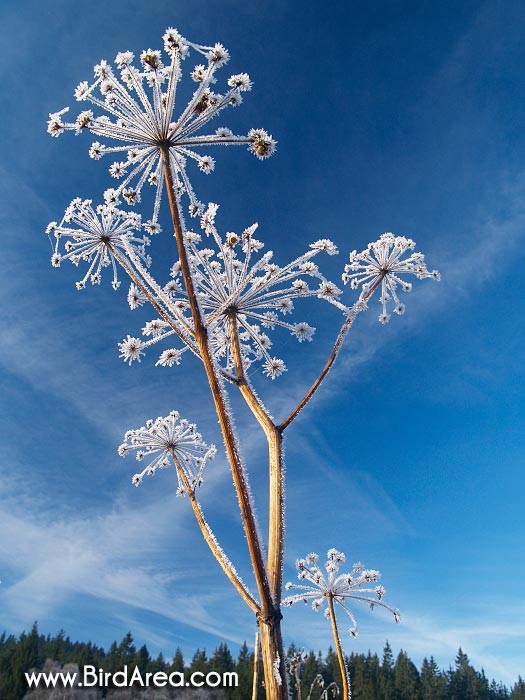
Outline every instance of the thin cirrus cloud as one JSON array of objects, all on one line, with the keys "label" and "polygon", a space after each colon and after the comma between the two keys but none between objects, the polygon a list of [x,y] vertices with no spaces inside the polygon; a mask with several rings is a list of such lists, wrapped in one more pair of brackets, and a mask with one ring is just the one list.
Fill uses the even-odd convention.
[{"label": "thin cirrus cloud", "polygon": [[[440,668],[446,669],[451,665],[460,647],[467,652],[471,662],[477,670],[490,669],[489,673],[504,683],[513,684],[516,680],[516,669],[519,665],[524,639],[523,627],[519,619],[512,620],[517,611],[502,604],[495,595],[492,599],[474,596],[470,600],[468,614],[463,614],[460,624],[454,611],[440,615],[425,610],[420,601],[410,601],[410,605],[401,606],[401,622],[397,625],[392,622],[387,613],[378,609],[371,612],[364,606],[350,605],[358,621],[358,638],[354,639],[348,635],[345,615],[341,612],[338,616],[344,650],[348,654],[355,652],[365,653],[369,650],[374,650],[380,655],[386,639],[390,640],[394,649],[404,649],[415,664],[420,666],[424,658],[433,657]],[[332,641],[330,623],[321,614],[313,612],[309,605],[295,607],[287,613],[288,624],[296,630],[294,639],[296,644],[310,648],[312,637],[316,639],[318,647],[327,648]],[[389,590],[386,574],[383,581],[387,589],[386,602],[395,608],[399,602]],[[512,650],[509,654],[502,656],[499,645]]]},{"label": "thin cirrus cloud", "polygon": [[[27,508],[20,509],[20,493],[16,505],[4,498],[0,518],[0,528],[5,535],[0,544],[0,567],[5,571],[0,592],[4,624],[13,629],[26,626],[33,619],[52,618],[74,597],[81,596],[96,599],[114,604],[117,615],[128,607],[157,614],[167,619],[184,623],[212,635],[223,635],[237,643],[241,642],[233,627],[218,621],[212,611],[218,600],[229,600],[232,591],[221,581],[213,583],[220,570],[200,545],[199,536],[187,509],[175,508],[174,496],[142,507],[118,505],[109,512],[86,511],[79,516],[69,515],[57,516],[52,513],[38,514],[38,498],[30,497],[31,508],[36,514],[29,517]],[[199,566],[201,584],[205,593],[199,587],[193,594],[183,585],[193,558],[203,552],[206,558]],[[166,574],[168,557],[171,562]]]}]

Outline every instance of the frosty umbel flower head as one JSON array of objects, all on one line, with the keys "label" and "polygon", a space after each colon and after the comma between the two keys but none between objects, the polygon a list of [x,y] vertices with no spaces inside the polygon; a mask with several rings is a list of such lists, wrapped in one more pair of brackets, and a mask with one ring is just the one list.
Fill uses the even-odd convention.
[{"label": "frosty umbel flower head", "polygon": [[[398,611],[393,609],[381,602],[386,592],[382,585],[370,586],[380,578],[380,573],[375,570],[366,569],[359,563],[354,564],[350,573],[339,574],[339,568],[346,559],[344,554],[334,549],[330,549],[327,554],[327,560],[324,567],[326,575],[318,565],[318,554],[311,553],[296,562],[299,580],[310,585],[287,583],[286,590],[295,589],[299,592],[284,599],[283,606],[290,606],[298,602],[311,603],[313,611],[319,611],[329,598],[340,605],[352,621],[352,627],[348,630],[352,636],[357,637],[357,623],[353,613],[347,605],[347,601],[355,600],[366,604],[372,609],[376,606],[383,607],[392,613],[396,622],[400,620]],[[325,609],[325,615],[328,616],[328,609]]]},{"label": "frosty umbel flower head", "polygon": [[[272,251],[260,254],[264,244],[255,238],[256,224],[249,227],[240,234],[229,232],[221,238],[215,226],[216,204],[210,204],[201,219],[201,227],[215,244],[215,248],[201,247],[202,235],[187,231],[185,238],[196,291],[215,357],[229,374],[234,371],[234,334],[238,336],[239,352],[244,370],[257,361],[263,361],[263,373],[274,379],[286,371],[284,362],[271,354],[272,342],[267,332],[282,327],[302,342],[311,340],[315,329],[306,322],[291,322],[286,319],[294,311],[294,302],[301,298],[317,297],[327,301],[346,313],[348,309],[339,300],[340,290],[323,276],[313,258],[323,252],[333,255],[337,253],[337,247],[327,239],[321,239],[312,244],[306,253],[281,267],[272,262]],[[172,279],[164,288],[175,322],[185,313],[186,327],[191,324],[186,294],[180,281],[181,269],[179,262],[172,266]],[[149,337],[143,348],[174,333],[160,318],[147,324],[142,332]],[[179,363],[181,351],[171,349],[163,352],[157,364],[170,365]],[[135,308],[142,302],[135,290],[130,289],[130,307]]]},{"label": "frosty umbel flower head", "polygon": [[367,249],[359,253],[355,249],[350,255],[350,263],[346,265],[342,278],[345,284],[349,283],[352,289],[357,289],[362,286],[361,298],[369,295],[377,286],[381,286],[381,294],[382,312],[379,316],[379,322],[384,323],[389,322],[390,316],[387,312],[387,306],[390,302],[394,302],[394,313],[401,315],[405,312],[405,306],[400,302],[397,292],[399,286],[405,292],[411,291],[413,285],[402,278],[402,276],[413,275],[419,279],[430,278],[437,280],[441,279],[438,270],[429,271],[426,266],[423,253],[414,252],[415,244],[413,240],[400,236],[396,237],[391,233],[383,233],[377,241],[369,244]]},{"label": "frosty umbel flower head", "polygon": [[[95,78],[93,83],[81,82],[75,90],[76,101],[85,101],[102,110],[103,114],[96,117],[91,109],[81,112],[73,123],[62,120],[68,108],[50,115],[47,132],[58,137],[64,130],[89,131],[97,137],[117,141],[117,146],[94,141],[89,151],[91,158],[98,159],[107,154],[124,154],[110,166],[111,176],[122,181],[116,191],[130,204],[136,204],[140,199],[142,187],[147,182],[157,188],[152,219],[145,225],[156,227],[163,184],[163,152],[169,160],[178,197],[185,191],[190,199],[190,214],[200,214],[203,208],[195,195],[186,172],[187,159],[194,160],[202,172],[209,173],[214,169],[213,157],[197,153],[201,147],[220,145],[246,145],[260,160],[269,157],[275,150],[276,142],[262,129],[251,129],[246,136],[238,136],[223,127],[210,134],[199,133],[207,123],[227,106],[236,106],[242,102],[242,93],[251,89],[252,83],[247,73],[232,75],[227,82],[227,89],[221,94],[211,91],[217,70],[229,61],[229,53],[222,45],[204,46],[192,43],[170,27],[163,36],[166,55],[166,65],[160,50],[147,49],[140,54],[139,67],[133,65],[134,56],[130,51],[118,53],[115,60],[116,71],[104,59],[94,68]],[[181,63],[192,50],[203,57],[205,63],[197,65],[190,74],[197,87],[189,103],[176,118],[174,114],[177,85],[182,75]]]},{"label": "frosty umbel flower head", "polygon": [[[111,265],[113,270],[113,288],[117,289],[119,285],[116,261],[118,257],[125,255],[125,247],[131,247],[135,255],[148,267],[151,261],[144,251],[150,240],[145,236],[139,237],[133,235],[133,231],[139,231],[141,219],[138,214],[122,211],[109,204],[100,205],[94,209],[91,200],[83,200],[76,198],[68,205],[61,223],[51,222],[46,229],[46,233],[55,237],[54,252],[51,259],[53,267],[59,267],[63,260],[69,260],[77,267],[81,261],[87,262],[88,268],[83,278],[76,285],[78,289],[83,289],[89,279],[92,284],[100,284],[103,268]],[[63,244],[64,252],[60,252]]]},{"label": "frosty umbel flower head", "polygon": [[141,461],[153,457],[143,471],[134,475],[132,481],[138,487],[145,475],[153,475],[158,468],[167,468],[172,461],[176,467],[178,479],[178,495],[184,495],[189,489],[193,491],[202,484],[202,474],[207,462],[215,456],[216,452],[215,445],[208,446],[204,441],[201,434],[197,432],[196,425],[180,418],[178,411],[173,411],[166,417],[159,417],[155,420],[148,420],[145,426],[126,432],[125,441],[118,449],[120,456],[125,456],[129,451],[135,450],[137,460]]}]

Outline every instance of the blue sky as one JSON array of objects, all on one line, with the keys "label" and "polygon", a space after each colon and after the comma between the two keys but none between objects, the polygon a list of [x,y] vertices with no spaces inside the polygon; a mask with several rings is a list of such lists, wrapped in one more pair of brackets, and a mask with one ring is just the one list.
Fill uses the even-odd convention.
[{"label": "blue sky", "polygon": [[[187,503],[175,498],[175,474],[162,473],[136,490],[129,485],[135,462],[115,455],[125,431],[174,408],[196,421],[209,442],[221,442],[200,370],[190,359],[174,369],[154,368],[154,353],[130,368],[118,359],[117,343],[127,334],[136,335],[148,316],[128,311],[124,289],[114,294],[109,283],[77,293],[74,268],[51,269],[45,227],[76,196],[97,198],[111,183],[107,162],[88,159],[89,136],[50,138],[46,133],[47,114],[75,103],[72,91],[102,57],[112,61],[118,51],[161,47],[162,32],[170,25],[198,44],[224,43],[233,57],[220,79],[247,70],[255,84],[241,108],[222,113],[220,123],[242,133],[262,125],[279,141],[276,157],[260,164],[243,149],[223,149],[212,177],[195,173],[191,181],[202,200],[220,202],[219,229],[238,231],[258,220],[260,236],[281,262],[299,254],[318,237],[331,237],[341,254],[323,261],[327,276],[337,280],[352,248],[362,249],[386,229],[415,239],[444,280],[415,284],[405,315],[382,327],[376,320],[379,304],[359,320],[324,388],[287,434],[287,541],[285,581],[295,578],[295,557],[334,546],[382,572],[389,603],[401,609],[402,624],[394,627],[389,616],[360,610],[360,637],[345,640],[345,651],[382,651],[385,638],[416,660],[432,654],[443,668],[452,663],[459,646],[491,677],[510,683],[524,674],[525,606],[522,581],[525,577],[523,331],[525,209],[524,134],[525,7],[520,2],[415,2],[335,3],[210,1],[156,2],[154,12],[135,0],[83,4],[29,1],[3,4],[0,11],[5,57],[0,70],[7,107],[3,114],[1,180],[3,256],[0,362],[2,409],[0,532],[0,627],[18,634],[36,619],[45,633],[64,628],[71,637],[107,645],[131,628],[137,641],[170,657],[178,645],[189,655],[199,646],[211,652],[223,640],[233,647],[254,637],[255,624],[205,548]],[[319,303],[299,309],[296,317],[319,327],[312,345],[279,338],[289,372],[274,383],[255,373],[252,379],[275,416],[285,416],[320,369],[338,330],[339,315]],[[250,579],[228,470],[222,454],[209,469],[202,497],[208,518],[244,577]],[[253,421],[241,411],[236,418],[263,528],[265,507],[264,445]],[[326,650],[331,637],[325,618],[300,608],[286,611],[285,642]],[[172,255],[167,233],[157,244],[160,257]]]}]

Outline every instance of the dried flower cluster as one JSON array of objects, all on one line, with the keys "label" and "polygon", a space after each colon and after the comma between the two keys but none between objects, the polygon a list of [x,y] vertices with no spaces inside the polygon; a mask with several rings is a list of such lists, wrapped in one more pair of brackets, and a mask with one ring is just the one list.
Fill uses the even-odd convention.
[{"label": "dried flower cluster", "polygon": [[[146,253],[146,248],[149,244],[149,237],[135,235],[140,229],[141,218],[138,214],[117,209],[114,205],[105,204],[99,205],[94,210],[91,200],[83,200],[76,198],[68,206],[61,222],[51,222],[46,229],[46,234],[55,236],[54,252],[51,259],[53,267],[60,267],[62,260],[69,260],[77,267],[82,260],[88,264],[88,268],[82,279],[76,283],[77,289],[84,289],[88,280],[93,284],[101,284],[102,268],[111,266],[113,273],[112,287],[116,290],[120,285],[117,273],[117,263],[127,247],[131,247],[136,257],[147,267],[151,262]],[[64,253],[60,251],[63,242]]]},{"label": "dried flower cluster", "polygon": [[404,253],[415,250],[415,241],[402,236],[395,237],[392,233],[383,233],[378,240],[368,245],[367,249],[358,254],[355,249],[350,255],[350,263],[346,265],[342,277],[344,284],[350,284],[352,289],[358,289],[361,285],[363,295],[379,283],[381,287],[380,301],[382,305],[382,312],[378,318],[381,323],[389,322],[390,316],[387,312],[387,306],[389,302],[394,301],[394,312],[401,316],[405,311],[405,306],[401,303],[397,294],[398,285],[405,292],[411,292],[412,284],[402,279],[400,275],[415,275],[418,279],[431,278],[439,281],[440,275],[437,270],[428,271],[422,253],[413,252],[407,257],[403,258]]},{"label": "dried flower cluster", "polygon": [[[353,600],[365,603],[372,609],[376,606],[383,607],[392,613],[396,622],[400,620],[398,611],[393,609],[381,602],[387,591],[380,585],[372,587],[368,584],[375,583],[380,577],[380,573],[375,570],[365,569],[361,563],[355,563],[350,573],[339,574],[340,565],[347,560],[344,554],[332,548],[327,553],[327,560],[324,567],[326,575],[318,565],[318,554],[311,553],[296,562],[298,580],[307,582],[311,585],[287,583],[286,590],[295,589],[301,592],[291,595],[283,600],[283,606],[290,606],[298,602],[311,603],[313,611],[320,611],[329,598],[341,606],[352,622],[352,627],[348,630],[352,636],[357,637],[357,623],[354,615],[347,605],[345,601]],[[328,616],[329,611],[327,607],[324,614]]]},{"label": "dried flower cluster", "polygon": [[[214,170],[215,163],[212,157],[197,153],[201,147],[221,145],[245,145],[260,159],[268,158],[275,151],[276,141],[262,129],[251,129],[246,136],[234,135],[228,128],[220,127],[212,134],[200,134],[203,128],[226,107],[240,105],[243,92],[251,90],[252,82],[246,73],[233,75],[228,79],[226,92],[220,94],[212,91],[217,70],[229,61],[229,53],[221,44],[202,46],[188,41],[171,27],[163,36],[167,61],[164,65],[161,51],[149,49],[140,53],[140,68],[133,65],[134,55],[131,51],[119,52],[115,58],[116,72],[104,59],[94,67],[94,83],[80,82],[75,91],[76,101],[89,103],[103,112],[97,117],[91,109],[82,111],[72,123],[63,120],[68,108],[49,115],[48,132],[57,138],[64,130],[73,130],[77,135],[86,130],[100,138],[119,141],[119,145],[109,145],[95,140],[88,153],[95,160],[107,154],[123,154],[122,160],[114,162],[109,169],[110,174],[121,183],[112,191],[115,197],[122,196],[130,206],[140,202],[142,189],[146,182],[156,188],[153,216],[144,225],[150,233],[160,232],[158,218],[163,186],[163,153],[169,161],[178,196],[185,192],[189,198],[191,215],[202,213],[203,205],[196,197],[186,171],[188,159],[195,161],[200,171],[207,174]],[[190,101],[178,117],[174,117],[177,86],[182,76],[181,62],[190,54],[190,49],[201,55],[207,63],[196,65],[190,74],[197,87]]]},{"label": "dried flower cluster", "polygon": [[[283,327],[301,342],[312,339],[315,329],[306,322],[292,323],[284,319],[293,312],[295,300],[311,297],[324,299],[347,314],[348,308],[338,300],[341,293],[335,284],[326,279],[312,259],[320,253],[337,254],[337,247],[325,238],[312,244],[309,251],[282,267],[274,263],[272,250],[257,256],[265,244],[253,237],[258,225],[252,225],[239,235],[229,231],[222,240],[215,226],[216,205],[210,204],[201,220],[201,229],[212,237],[204,243],[215,244],[215,248],[201,246],[202,236],[194,232],[187,232],[185,238],[197,294],[216,360],[221,362],[226,372],[234,373],[235,368],[232,336],[234,331],[233,323],[238,332],[239,348],[244,370],[257,361],[263,361],[263,373],[273,379],[286,371],[285,362],[269,353],[273,343],[266,332]],[[156,299],[159,305],[165,305],[167,311],[183,337],[192,322],[186,291],[182,283],[180,262],[175,262],[171,272],[172,280],[163,287],[164,294]],[[173,335],[175,330],[159,317],[145,325],[143,333],[149,340],[132,339],[140,349]],[[178,363],[186,348],[174,349],[164,350],[156,364],[171,366]],[[127,299],[132,309],[142,305],[146,299],[132,283]],[[137,352],[133,358],[128,351],[123,359],[140,359]],[[309,287],[308,279],[315,279],[315,286]]]},{"label": "dried flower cluster", "polygon": [[174,464],[177,470],[179,480],[178,495],[184,495],[187,491],[184,481],[181,477],[180,470],[184,472],[193,490],[202,485],[202,474],[207,462],[215,457],[216,451],[215,445],[207,446],[194,423],[189,422],[185,419],[180,419],[179,412],[173,411],[167,416],[147,421],[145,426],[126,432],[125,441],[118,449],[120,456],[124,456],[131,451],[136,451],[136,458],[140,461],[154,457],[141,472],[134,475],[132,481],[137,486],[141,483],[145,475],[152,475],[160,468],[167,468],[170,462]]}]

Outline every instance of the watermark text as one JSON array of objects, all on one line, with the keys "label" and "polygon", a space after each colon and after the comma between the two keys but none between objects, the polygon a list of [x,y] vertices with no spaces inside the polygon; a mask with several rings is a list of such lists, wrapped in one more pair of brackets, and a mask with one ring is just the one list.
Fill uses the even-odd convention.
[{"label": "watermark text", "polygon": [[225,672],[221,673],[212,671],[205,673],[198,671],[187,673],[176,671],[168,673],[162,671],[152,672],[143,672],[137,667],[124,666],[121,670],[114,672],[109,672],[91,665],[87,665],[77,672],[73,671],[33,671],[24,673],[28,688],[44,687],[48,688],[63,687],[97,687],[101,688],[118,687],[193,687],[197,688],[204,687],[214,688],[223,687],[238,687],[238,674],[234,672]]}]

